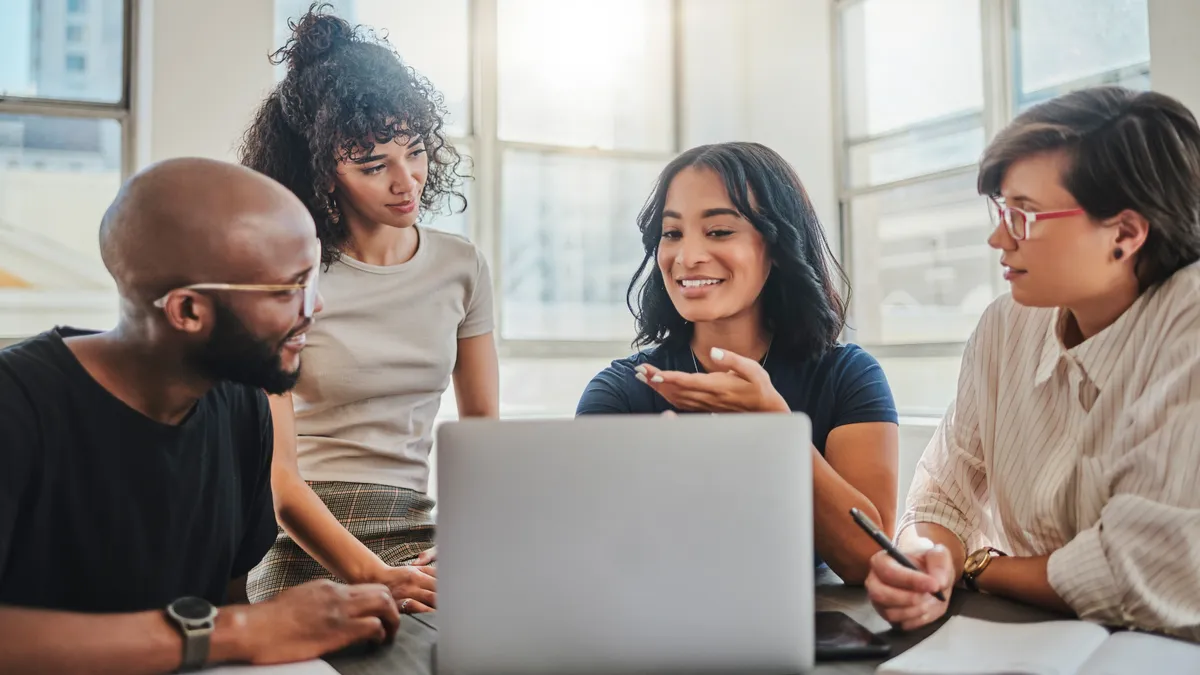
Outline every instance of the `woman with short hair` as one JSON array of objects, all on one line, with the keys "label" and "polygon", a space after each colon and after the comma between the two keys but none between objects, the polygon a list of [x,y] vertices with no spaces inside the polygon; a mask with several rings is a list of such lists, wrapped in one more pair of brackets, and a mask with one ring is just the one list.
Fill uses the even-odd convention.
[{"label": "woman with short hair", "polygon": [[965,349],[956,398],[917,467],[897,545],[920,565],[921,573],[905,569],[884,554],[875,555],[866,586],[880,615],[902,629],[916,628],[942,617],[948,605],[929,594],[940,589],[947,601],[956,583],[1106,623],[1200,638],[1200,567],[1194,554],[1200,547],[1200,264],[1200,129],[1194,116],[1179,102],[1163,94],[1103,86],[1067,94],[1025,111],[988,146],[981,163],[977,189],[991,200],[997,224],[988,241],[998,252],[1012,291],[989,306]]}]

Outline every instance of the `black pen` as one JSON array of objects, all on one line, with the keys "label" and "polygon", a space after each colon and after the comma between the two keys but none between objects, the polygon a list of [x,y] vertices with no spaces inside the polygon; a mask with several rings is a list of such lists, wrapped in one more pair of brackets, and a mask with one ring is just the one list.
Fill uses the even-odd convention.
[{"label": "black pen", "polygon": [[[850,514],[857,524],[888,553],[888,555],[902,565],[911,570],[921,572],[919,568],[898,550],[893,545],[883,532],[881,532],[875,524],[857,508],[850,508]],[[940,601],[945,602],[945,597],[939,589],[931,594]]]}]

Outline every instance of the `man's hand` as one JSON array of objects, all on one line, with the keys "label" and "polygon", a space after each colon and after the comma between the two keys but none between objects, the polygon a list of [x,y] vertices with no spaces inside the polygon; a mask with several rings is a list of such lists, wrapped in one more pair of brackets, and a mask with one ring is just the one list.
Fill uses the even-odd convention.
[{"label": "man's hand", "polygon": [[[383,643],[392,639],[399,627],[400,617],[396,603],[386,586],[373,584],[349,586],[319,579],[290,589],[269,601],[241,609],[223,623],[240,634],[235,638],[245,644],[245,661],[255,664],[273,664],[310,660],[354,644],[364,642]],[[218,616],[218,632],[221,628],[226,613]]]},{"label": "man's hand", "polygon": [[[879,551],[870,560],[871,569],[864,583],[873,606],[880,615],[895,627],[904,630],[912,630],[937,620],[945,614],[955,581],[954,563],[949,550],[922,537],[909,547],[899,550],[923,571],[913,571],[896,562],[884,551]],[[946,600],[941,602],[931,594],[936,591],[941,591]]]},{"label": "man's hand", "polygon": [[407,565],[395,567],[386,567],[373,575],[373,580],[387,587],[397,603],[400,603],[402,613],[412,613],[429,612],[436,608],[436,568],[431,566]]}]

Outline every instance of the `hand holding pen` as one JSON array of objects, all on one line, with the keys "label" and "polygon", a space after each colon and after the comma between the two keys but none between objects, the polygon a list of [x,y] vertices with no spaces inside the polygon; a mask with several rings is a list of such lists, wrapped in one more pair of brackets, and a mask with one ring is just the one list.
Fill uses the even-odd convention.
[{"label": "hand holding pen", "polygon": [[870,519],[856,509],[852,509],[851,514],[856,523],[881,546],[882,550],[871,559],[871,571],[865,583],[868,594],[877,612],[894,626],[903,630],[910,630],[933,622],[944,615],[948,607],[947,596],[942,592],[953,585],[955,577],[953,561],[946,547],[931,545],[929,550],[901,553]]}]

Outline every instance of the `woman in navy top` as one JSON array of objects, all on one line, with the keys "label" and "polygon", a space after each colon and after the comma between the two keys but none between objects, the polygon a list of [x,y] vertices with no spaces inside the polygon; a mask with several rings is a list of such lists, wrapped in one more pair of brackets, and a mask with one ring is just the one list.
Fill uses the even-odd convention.
[{"label": "woman in navy top", "polygon": [[854,525],[847,512],[857,507],[892,535],[897,499],[898,419],[890,389],[880,365],[858,346],[837,342],[845,321],[845,304],[837,289],[846,277],[832,255],[808,196],[791,166],[775,152],[757,143],[730,143],[693,148],[668,164],[639,220],[646,255],[630,286],[630,307],[636,317],[638,354],[616,361],[591,381],[578,404],[577,415],[682,412],[804,412],[811,418],[815,524],[814,541],[818,554],[846,583],[862,583],[878,546]]}]

